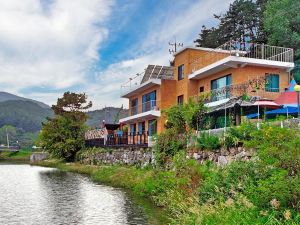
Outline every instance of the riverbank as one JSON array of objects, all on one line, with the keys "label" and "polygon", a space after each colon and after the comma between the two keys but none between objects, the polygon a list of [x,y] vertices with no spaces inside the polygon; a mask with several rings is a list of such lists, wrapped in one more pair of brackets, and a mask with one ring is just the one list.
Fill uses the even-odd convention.
[{"label": "riverbank", "polygon": [[0,155],[0,160],[14,161],[18,161],[27,162],[29,163],[31,154],[32,154],[32,151],[22,150],[18,152],[1,152]]}]

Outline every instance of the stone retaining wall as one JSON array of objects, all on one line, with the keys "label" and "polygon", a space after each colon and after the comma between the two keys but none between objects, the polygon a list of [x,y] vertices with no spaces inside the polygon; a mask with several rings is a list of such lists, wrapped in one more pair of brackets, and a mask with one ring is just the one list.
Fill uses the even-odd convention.
[{"label": "stone retaining wall", "polygon": [[[154,155],[151,148],[145,149],[133,148],[129,149],[125,148],[121,148],[117,149],[112,149],[105,151],[94,152],[82,154],[79,159],[81,163],[91,165],[112,165],[116,164],[145,166],[149,164],[153,164],[155,162]],[[195,159],[201,164],[208,160],[213,162],[220,166],[223,166],[232,162],[236,160],[249,160],[252,158],[255,151],[253,150],[247,150],[241,147],[236,148],[231,148],[228,150],[223,148],[218,151],[189,151],[186,156],[191,159]]]},{"label": "stone retaining wall", "polygon": [[79,159],[81,163],[85,164],[94,165],[99,165],[103,164],[110,165],[118,164],[129,165],[134,165],[145,166],[149,164],[153,163],[154,159],[153,153],[150,148],[145,149],[143,148],[130,149],[124,148],[119,148],[117,149],[111,149],[105,152],[105,151],[94,152],[92,153],[82,154]]},{"label": "stone retaining wall", "polygon": [[188,154],[188,158],[195,159],[201,164],[208,160],[213,162],[217,164],[219,166],[223,166],[237,160],[242,160],[246,161],[252,159],[253,156],[255,152],[255,150],[251,149],[246,149],[242,147],[239,147],[235,148],[231,148],[228,150],[224,148],[223,148],[217,151],[189,151]]}]

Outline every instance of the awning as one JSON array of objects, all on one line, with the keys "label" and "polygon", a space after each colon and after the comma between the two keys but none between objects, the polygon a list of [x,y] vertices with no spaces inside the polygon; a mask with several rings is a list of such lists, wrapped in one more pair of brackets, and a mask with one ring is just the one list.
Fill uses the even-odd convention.
[{"label": "awning", "polygon": [[296,107],[286,107],[284,108],[278,109],[265,112],[265,114],[271,115],[274,114],[285,114],[283,115],[290,114],[294,114],[298,113],[298,108]]}]

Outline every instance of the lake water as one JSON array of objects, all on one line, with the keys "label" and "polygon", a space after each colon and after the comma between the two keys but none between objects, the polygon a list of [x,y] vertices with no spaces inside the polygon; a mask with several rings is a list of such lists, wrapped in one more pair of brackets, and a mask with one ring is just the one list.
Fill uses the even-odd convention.
[{"label": "lake water", "polygon": [[0,224],[7,225],[60,225],[64,224],[69,225],[73,224],[96,225],[124,225],[128,224],[132,225],[137,224],[139,225],[150,224],[144,209],[141,205],[137,204],[122,190],[106,186],[93,183],[86,177],[78,174],[60,171],[56,169],[33,166],[22,164],[14,164],[0,163]]}]

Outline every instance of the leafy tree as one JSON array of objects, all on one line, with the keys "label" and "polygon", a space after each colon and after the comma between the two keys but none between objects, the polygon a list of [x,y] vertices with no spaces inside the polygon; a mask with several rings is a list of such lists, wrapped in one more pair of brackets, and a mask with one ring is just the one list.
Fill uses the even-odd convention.
[{"label": "leafy tree", "polygon": [[265,7],[267,0],[259,0],[255,1],[249,0],[235,0],[229,7],[226,13],[219,15],[213,15],[217,19],[219,23],[217,27],[207,28],[203,25],[198,39],[195,40],[196,46],[200,47],[204,47],[215,48],[230,40],[237,40],[243,42],[265,42],[266,37],[266,33],[263,29],[263,11]]},{"label": "leafy tree", "polygon": [[173,128],[179,133],[185,133],[186,129],[186,125],[183,113],[181,109],[183,108],[179,105],[175,105],[164,111],[163,112],[167,118],[166,123],[166,129]]},{"label": "leafy tree", "polygon": [[186,103],[182,106],[182,110],[183,116],[189,128],[191,128],[198,131],[200,126],[201,128],[204,122],[204,116],[207,112],[208,108],[205,106],[206,98],[207,100],[207,95],[200,95],[195,98],[189,98],[188,102]]},{"label": "leafy tree", "polygon": [[74,93],[66,92],[63,97],[58,99],[57,104],[52,106],[53,111],[55,112],[55,116],[53,119],[49,118],[46,123],[44,123],[40,137],[40,141],[42,146],[53,155],[57,157],[66,159],[68,161],[74,160],[76,153],[84,147],[84,141],[85,123],[87,119],[87,115],[84,111],[91,107],[92,103],[87,101],[87,96],[84,94],[78,94]]},{"label": "leafy tree", "polygon": [[269,0],[264,13],[264,27],[268,34],[268,44],[294,48],[295,52],[295,58],[298,59],[300,58],[300,13],[299,15],[300,8],[300,4],[299,0]]}]

